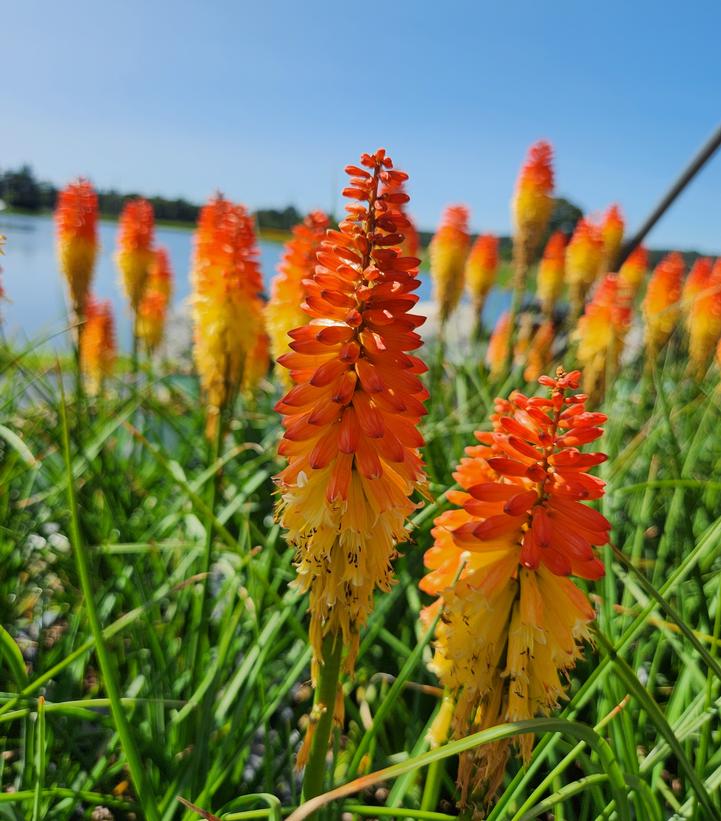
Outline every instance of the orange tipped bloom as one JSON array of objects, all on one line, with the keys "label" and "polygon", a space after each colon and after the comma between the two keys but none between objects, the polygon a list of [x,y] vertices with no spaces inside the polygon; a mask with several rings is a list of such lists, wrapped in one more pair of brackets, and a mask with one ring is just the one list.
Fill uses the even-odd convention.
[{"label": "orange tipped bloom", "polygon": [[645,343],[650,355],[655,356],[666,343],[677,324],[680,316],[680,302],[685,265],[683,258],[678,252],[671,252],[656,267],[648,283],[642,306],[646,326],[645,331]]},{"label": "orange tipped bloom", "polygon": [[136,327],[137,336],[144,344],[148,352],[154,351],[162,340],[165,327],[168,306],[172,292],[172,273],[167,249],[159,248],[154,251],[145,288],[138,307]]},{"label": "orange tipped bloom", "polygon": [[618,204],[615,204],[610,206],[604,215],[601,225],[601,230],[604,246],[604,252],[602,269],[604,273],[615,270],[615,266],[624,236],[625,223]]},{"label": "orange tipped bloom", "polygon": [[[304,220],[293,228],[292,237],[285,246],[283,256],[271,285],[270,299],[265,308],[265,314],[273,359],[277,360],[282,354],[288,352],[290,339],[288,335],[290,331],[307,323],[309,319],[302,306],[305,296],[303,281],[313,276],[316,260],[316,255],[329,224],[328,218],[322,211],[315,211],[306,216]],[[290,381],[285,370],[280,368],[282,380],[289,385]]]},{"label": "orange tipped bloom", "polygon": [[496,280],[499,266],[499,237],[490,235],[479,235],[474,243],[466,261],[465,272],[466,285],[473,301],[475,317],[480,317],[488,294]]},{"label": "orange tipped bloom", "polygon": [[153,259],[154,217],[152,205],[145,199],[139,198],[127,202],[122,211],[119,219],[118,250],[116,256],[116,261],[121,274],[121,284],[134,312],[136,312],[140,303]]},{"label": "orange tipped bloom", "polygon": [[697,377],[701,378],[709,365],[716,345],[721,335],[721,260],[717,260],[712,268],[700,259],[694,267],[687,283],[688,294],[685,288],[684,295],[692,301],[686,307],[686,323],[689,335],[689,345],[690,367]]},{"label": "orange tipped bloom", "polygon": [[440,227],[431,242],[429,247],[431,275],[434,283],[434,299],[438,307],[440,322],[443,326],[455,309],[462,295],[464,284],[464,270],[470,242],[468,227],[469,212],[466,207],[459,205],[446,207]]},{"label": "orange tipped bloom", "polygon": [[495,379],[499,378],[507,366],[508,348],[510,344],[510,315],[509,311],[505,311],[498,319],[489,340],[486,355],[486,364],[489,369],[490,375]]},{"label": "orange tipped bloom", "polygon": [[604,241],[599,227],[584,217],[577,224],[566,250],[566,279],[568,283],[572,315],[577,316],[581,311],[587,294],[599,275],[602,266],[604,251]]},{"label": "orange tipped bloom", "polygon": [[535,382],[550,367],[552,359],[552,348],[555,336],[554,323],[550,320],[545,320],[538,328],[533,336],[531,343],[525,357],[526,365],[523,376],[527,382]]},{"label": "orange tipped bloom", "polygon": [[196,234],[191,276],[194,331],[194,358],[208,406],[208,435],[213,436],[221,410],[233,402],[243,379],[247,360],[257,344],[263,325],[262,283],[253,220],[244,206],[235,204],[218,195],[201,209]]},{"label": "orange tipped bloom", "polygon": [[[551,389],[551,397],[527,397],[515,391],[508,400],[497,400],[492,431],[475,433],[480,444],[469,447],[453,477],[463,489],[446,494],[455,507],[435,518],[434,543],[424,556],[429,572],[420,583],[422,591],[441,598],[423,613],[426,621],[443,605],[443,617],[438,623],[432,668],[457,701],[451,732],[457,738],[506,721],[524,720],[551,713],[565,695],[564,677],[580,655],[582,641],[589,638],[588,624],[595,618],[592,606],[567,576],[598,580],[605,570],[594,549],[608,543],[610,524],[601,514],[583,503],[604,496],[604,483],[586,471],[607,459],[603,453],[582,453],[580,447],[601,437],[605,414],[586,412],[584,395],[575,393],[582,375],[577,371],[565,374],[560,368],[556,378],[542,377],[538,381]],[[502,780],[510,742],[500,742],[463,755],[458,771],[464,805],[491,798]],[[516,742],[525,760],[530,756],[533,739],[527,735]]]},{"label": "orange tipped bloom", "polygon": [[84,316],[85,306],[89,293],[99,246],[97,225],[98,217],[98,200],[96,192],[89,182],[81,178],[70,184],[58,194],[55,216],[60,267],[68,286],[73,311],[80,317]]},{"label": "orange tipped bloom", "polygon": [[553,208],[554,173],[552,164],[553,156],[551,145],[544,141],[539,141],[532,146],[518,178],[512,204],[512,214],[514,230],[514,257],[518,269],[525,270],[532,261],[548,225]]},{"label": "orange tipped bloom", "polygon": [[616,372],[631,319],[631,307],[629,294],[619,283],[618,276],[608,273],[599,284],[591,300],[586,306],[584,314],[579,320],[574,336],[578,343],[577,356],[579,363],[584,367],[584,390],[590,394],[595,394],[604,387],[606,374]]},{"label": "orange tipped bloom", "polygon": [[537,278],[537,295],[545,315],[550,316],[553,312],[554,307],[563,290],[564,283],[565,267],[566,238],[563,232],[557,231],[552,234],[547,243],[539,266]]},{"label": "orange tipped bloom", "polygon": [[279,451],[289,464],[276,478],[280,491],[279,516],[290,544],[296,549],[297,587],[310,593],[310,636],[316,663],[321,660],[323,636],[341,633],[348,650],[346,668],[352,668],[358,645],[358,634],[372,608],[375,589],[389,589],[397,543],[407,540],[406,519],[418,506],[409,497],[426,483],[419,448],[424,442],[417,429],[428,393],[418,377],[427,367],[410,352],[423,344],[416,330],[425,319],[410,313],[416,303],[418,259],[402,256],[399,249],[404,237],[395,229],[402,217],[400,208],[409,198],[404,194],[379,192],[380,183],[407,178],[382,151],[362,155],[360,165],[345,168],[351,179],[343,194],[353,201],[337,231],[328,231],[317,257],[318,265],[308,286],[305,308],[312,321],[292,332],[292,351],[278,360],[290,371],[294,386],[278,404],[285,432]]},{"label": "orange tipped bloom", "polygon": [[89,393],[94,395],[101,392],[104,379],[112,373],[116,358],[116,346],[114,324],[110,301],[98,301],[88,298],[85,307],[85,326],[80,338],[80,360],[81,368],[86,377]]},{"label": "orange tipped bloom", "polygon": [[649,267],[648,252],[644,247],[639,245],[635,247],[621,266],[619,273],[619,280],[633,298],[638,291],[646,276]]}]

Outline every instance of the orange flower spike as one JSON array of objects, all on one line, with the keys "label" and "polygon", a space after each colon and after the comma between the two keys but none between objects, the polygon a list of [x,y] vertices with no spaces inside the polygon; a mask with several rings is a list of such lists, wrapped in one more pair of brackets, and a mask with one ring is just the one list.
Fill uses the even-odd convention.
[{"label": "orange flower spike", "polygon": [[147,289],[143,295],[138,307],[136,327],[137,336],[142,342],[149,353],[153,352],[158,346],[162,340],[165,326],[167,309],[167,297],[160,291],[153,289]]},{"label": "orange flower spike", "polygon": [[[274,360],[289,351],[289,332],[307,323],[309,319],[302,306],[305,296],[303,281],[313,276],[316,262],[316,255],[329,224],[328,218],[322,211],[315,211],[306,216],[304,220],[293,228],[292,237],[285,246],[283,256],[271,285],[270,299],[265,308],[265,317],[269,335],[272,354]],[[288,387],[291,383],[286,369],[279,368],[282,380]]]},{"label": "orange flower spike", "polygon": [[552,315],[555,305],[563,290],[565,269],[566,238],[562,231],[557,231],[552,234],[547,243],[539,266],[537,278],[537,295],[544,313],[548,318]]},{"label": "orange flower spike", "polygon": [[253,219],[243,205],[237,205],[217,195],[201,209],[195,237],[191,276],[194,335],[194,358],[208,406],[208,435],[213,436],[220,411],[233,402],[238,388],[242,383],[247,360],[256,345],[263,326],[262,284]]},{"label": "orange flower spike", "polygon": [[676,252],[672,252],[662,259],[655,269],[648,283],[646,292],[642,305],[642,309],[645,321],[645,343],[650,355],[655,356],[666,343],[677,324],[680,316],[680,302],[682,291],[682,282],[685,270],[685,264],[682,256]]},{"label": "orange flower spike", "polygon": [[636,295],[646,276],[649,267],[648,254],[647,250],[642,246],[636,246],[621,266],[619,273],[619,279],[622,284],[627,290],[632,298]]},{"label": "orange flower spike", "polygon": [[[598,580],[605,571],[594,550],[608,542],[610,525],[603,516],[583,503],[604,495],[604,483],[586,471],[607,459],[603,453],[582,453],[581,447],[600,438],[606,416],[585,410],[585,395],[577,393],[581,372],[564,373],[560,368],[555,378],[543,376],[538,381],[550,389],[550,396],[529,398],[517,392],[497,402],[492,431],[475,434],[481,444],[469,448],[454,477],[462,489],[448,494],[455,507],[435,519],[434,546],[426,553],[425,562],[431,572],[419,584],[424,591],[443,598],[444,614],[436,629],[436,645],[432,668],[456,700],[451,734],[457,738],[496,724],[551,714],[565,694],[564,676],[579,656],[595,613],[582,592],[565,575]],[[486,746],[466,755],[458,767],[463,804],[492,796],[500,783],[511,743]],[[528,735],[517,742],[520,753],[528,761],[534,740]],[[460,569],[460,580],[451,586]]]},{"label": "orange flower spike", "polygon": [[80,360],[81,368],[86,378],[89,393],[94,396],[101,392],[104,379],[112,374],[117,354],[114,324],[111,306],[109,301],[98,302],[89,297],[86,302],[85,321],[84,329],[80,339]]},{"label": "orange flower spike", "polygon": [[514,259],[518,269],[525,271],[532,261],[548,225],[553,208],[554,175],[553,166],[553,153],[551,145],[545,141],[539,141],[532,146],[518,178],[512,204],[512,214],[514,230]]},{"label": "orange flower spike", "polygon": [[604,273],[615,270],[615,266],[620,250],[624,235],[625,223],[620,208],[617,204],[613,204],[608,209],[604,215],[601,225],[601,230],[604,246],[604,252],[602,269]]},{"label": "orange flower spike", "polygon": [[172,296],[173,290],[173,274],[169,254],[166,248],[159,247],[154,250],[148,274],[147,289],[161,293],[169,301]]},{"label": "orange flower spike", "polygon": [[310,593],[310,636],[315,658],[314,678],[321,660],[323,637],[341,634],[348,650],[346,669],[353,669],[360,631],[372,608],[375,589],[387,590],[392,581],[392,560],[397,554],[396,545],[407,539],[406,522],[417,506],[409,497],[426,482],[418,448],[424,443],[417,427],[428,394],[418,376],[427,368],[411,352],[422,345],[417,329],[425,319],[410,313],[417,301],[419,259],[401,255],[402,232],[396,230],[407,194],[379,192],[380,184],[407,178],[382,151],[362,155],[360,165],[345,168],[351,179],[343,194],[352,201],[338,230],[328,231],[318,254],[316,271],[307,284],[305,308],[311,322],[291,332],[291,352],[280,357],[279,362],[290,371],[294,386],[276,406],[282,415],[285,434],[279,449],[289,464],[276,478],[282,496],[277,509],[289,543],[296,549],[297,587]]},{"label": "orange flower spike", "polygon": [[587,293],[599,275],[602,266],[604,250],[604,241],[599,227],[584,217],[577,224],[566,250],[566,279],[569,286],[569,298],[572,316],[576,317],[581,313]]},{"label": "orange flower spike", "polygon": [[555,329],[552,321],[546,319],[535,332],[526,357],[526,365],[523,376],[526,382],[534,382],[550,367],[552,359],[552,348],[555,336]]},{"label": "orange flower spike", "polygon": [[691,303],[687,308],[686,322],[689,335],[689,367],[698,379],[702,377],[709,365],[717,342],[721,336],[721,259],[717,259],[712,268],[698,261],[694,269],[696,273],[694,281],[690,277],[686,287],[690,293]]},{"label": "orange flower spike", "polygon": [[467,289],[473,301],[475,317],[479,317],[482,312],[488,294],[496,280],[499,266],[499,237],[488,234],[478,236],[472,247],[467,259],[465,269],[465,277]]},{"label": "orange flower spike", "polygon": [[145,199],[139,198],[127,202],[119,217],[118,248],[116,259],[121,275],[121,283],[133,311],[137,312],[153,260],[154,216],[152,205]]},{"label": "orange flower spike", "polygon": [[98,200],[96,192],[89,182],[81,178],[70,184],[58,194],[55,216],[58,252],[61,270],[67,282],[73,311],[81,318],[84,314],[86,301],[88,297],[99,247],[97,221],[98,223]]},{"label": "orange flower spike", "polygon": [[464,284],[464,272],[470,241],[468,226],[469,211],[465,206],[457,205],[446,208],[439,229],[431,241],[429,249],[431,274],[434,285],[434,299],[438,308],[440,322],[442,327],[455,309],[462,295]]},{"label": "orange flower spike", "polygon": [[510,343],[510,315],[507,310],[498,319],[489,340],[486,355],[486,364],[493,379],[497,379],[502,375],[507,363],[507,354]]},{"label": "orange flower spike", "polygon": [[586,306],[583,316],[579,320],[574,336],[578,343],[577,356],[579,363],[584,367],[584,389],[587,393],[597,395],[602,390],[607,372],[616,372],[631,319],[631,307],[629,294],[619,283],[618,276],[608,273],[599,284],[591,300]]}]

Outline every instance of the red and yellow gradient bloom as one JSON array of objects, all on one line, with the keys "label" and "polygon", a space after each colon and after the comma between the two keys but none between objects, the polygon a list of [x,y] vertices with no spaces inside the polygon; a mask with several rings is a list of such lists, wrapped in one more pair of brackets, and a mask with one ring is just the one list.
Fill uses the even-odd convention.
[{"label": "red and yellow gradient bloom", "polygon": [[[480,445],[470,446],[453,477],[463,489],[447,493],[454,507],[435,518],[434,544],[424,557],[429,572],[419,584],[423,591],[440,598],[423,613],[428,621],[442,605],[444,612],[436,631],[436,645],[432,668],[456,701],[451,734],[458,738],[506,721],[522,720],[551,713],[565,696],[565,678],[579,656],[595,613],[585,596],[567,576],[574,575],[595,581],[605,573],[594,549],[608,543],[610,522],[584,502],[602,498],[605,484],[587,471],[607,459],[603,453],[581,453],[581,447],[601,437],[605,415],[585,410],[585,396],[575,393],[582,375],[577,371],[566,374],[559,369],[556,378],[542,377],[538,380],[551,390],[550,397],[527,397],[515,391],[508,400],[497,400],[492,431],[476,433]],[[502,742],[480,748],[461,757],[459,773],[463,805],[491,799],[502,780],[511,742]],[[534,738],[527,736],[516,742],[525,761],[530,755]]]},{"label": "red and yellow gradient bloom", "polygon": [[425,319],[410,313],[416,303],[418,259],[402,256],[399,249],[404,238],[396,228],[407,194],[379,192],[381,183],[406,180],[406,174],[393,168],[390,158],[382,150],[361,156],[360,165],[345,168],[351,179],[343,194],[352,201],[338,230],[328,231],[318,254],[316,271],[308,285],[305,307],[311,322],[292,332],[292,352],[282,356],[279,363],[289,369],[294,386],[277,405],[286,430],[278,452],[288,460],[288,465],[276,478],[281,494],[278,511],[289,542],[296,549],[297,587],[310,593],[310,637],[317,669],[324,637],[341,634],[348,651],[345,667],[352,669],[357,651],[359,631],[372,609],[375,589],[389,590],[397,543],[407,540],[406,519],[418,507],[410,497],[425,484],[425,476],[418,448],[424,443],[417,429],[427,394],[418,376],[427,369],[411,352],[422,345],[417,329]]},{"label": "red and yellow gradient bloom", "polygon": [[552,234],[547,243],[539,266],[537,278],[537,295],[544,314],[549,318],[552,314],[556,303],[563,292],[565,275],[566,237],[562,231],[557,231]]},{"label": "red and yellow gradient bloom", "polygon": [[620,208],[617,204],[613,204],[608,208],[603,217],[600,228],[604,246],[603,263],[602,265],[603,273],[614,271],[624,236],[625,224]]},{"label": "red and yellow gradient bloom", "polygon": [[597,397],[605,385],[606,376],[615,374],[622,353],[632,314],[629,294],[619,283],[618,276],[608,273],[599,284],[592,298],[585,308],[584,314],[579,320],[574,336],[578,343],[577,354],[578,361],[584,367],[584,391]]},{"label": "red and yellow gradient bloom", "polygon": [[194,358],[208,407],[208,436],[214,435],[220,412],[232,403],[243,382],[247,360],[258,343],[258,337],[263,330],[262,282],[253,220],[244,206],[235,204],[218,195],[201,209],[194,241],[194,251],[191,274],[194,335]]},{"label": "red and yellow gradient bloom", "polygon": [[687,285],[688,294],[684,293],[691,301],[686,307],[686,324],[689,335],[689,368],[700,379],[709,366],[716,346],[721,335],[721,260],[716,260],[712,268],[699,260],[692,273],[696,272],[692,283],[690,275]]},{"label": "red and yellow gradient bloom", "polygon": [[141,300],[150,268],[153,261],[154,217],[152,205],[145,199],[139,198],[127,202],[122,211],[119,219],[118,250],[116,256],[116,261],[121,274],[121,284],[134,313],[136,313]]},{"label": "red and yellow gradient bloom", "polygon": [[683,258],[678,252],[672,252],[662,259],[656,267],[648,283],[646,292],[642,305],[642,309],[645,322],[645,343],[650,356],[654,356],[663,348],[678,323],[680,316],[680,303],[685,265]]},{"label": "red and yellow gradient bloom", "polygon": [[456,205],[447,207],[444,213],[440,227],[430,243],[430,266],[434,287],[434,301],[438,307],[440,324],[444,325],[457,306],[464,288],[464,273],[470,242],[468,226],[469,212],[465,206]]},{"label": "red and yellow gradient bloom", "polygon": [[96,301],[90,297],[86,300],[85,325],[80,340],[80,361],[81,369],[85,376],[88,390],[91,395],[95,395],[101,392],[104,380],[112,374],[117,354],[115,336],[114,322],[110,301]]},{"label": "red and yellow gradient bloom", "polygon": [[[316,262],[316,255],[329,224],[328,218],[322,211],[314,211],[306,216],[304,220],[293,228],[292,237],[285,246],[283,256],[271,285],[270,299],[265,308],[265,315],[270,341],[270,348],[275,361],[289,350],[289,332],[307,323],[309,318],[302,308],[305,296],[303,281],[312,277]],[[280,368],[281,378],[289,387],[290,380],[285,369]]]},{"label": "red and yellow gradient bloom", "polygon": [[506,310],[497,320],[489,340],[486,355],[486,364],[493,379],[497,379],[503,374],[504,370],[507,366],[508,348],[511,343],[510,336],[510,313]]},{"label": "red and yellow gradient bloom", "polygon": [[642,246],[636,246],[621,266],[618,274],[620,282],[627,290],[632,299],[638,292],[646,276],[649,266],[648,251]]},{"label": "red and yellow gradient bloom", "polygon": [[598,226],[586,218],[582,218],[577,224],[566,250],[566,278],[569,288],[569,298],[572,316],[577,316],[581,313],[587,293],[598,277],[602,267],[604,252],[604,242],[602,234]]},{"label": "red and yellow gradient bloom", "polygon": [[60,266],[68,286],[73,312],[80,318],[84,317],[86,303],[89,295],[96,260],[99,247],[97,222],[98,218],[98,197],[90,182],[81,178],[70,184],[58,194],[55,216],[57,235],[57,244]]},{"label": "red and yellow gradient bloom", "polygon": [[137,312],[136,331],[137,335],[149,353],[153,352],[159,345],[163,339],[169,302],[172,294],[173,278],[168,251],[164,248],[158,248],[154,252],[146,283]]},{"label": "red and yellow gradient bloom", "polygon": [[465,265],[465,276],[466,286],[472,299],[475,317],[480,317],[488,294],[496,281],[499,267],[499,238],[494,234],[479,235],[473,244]]},{"label": "red and yellow gradient bloom", "polygon": [[528,155],[518,178],[512,202],[512,215],[514,230],[514,258],[517,268],[525,271],[532,261],[547,228],[553,208],[554,173],[553,168],[553,153],[551,145],[545,141],[539,141],[530,148]]}]

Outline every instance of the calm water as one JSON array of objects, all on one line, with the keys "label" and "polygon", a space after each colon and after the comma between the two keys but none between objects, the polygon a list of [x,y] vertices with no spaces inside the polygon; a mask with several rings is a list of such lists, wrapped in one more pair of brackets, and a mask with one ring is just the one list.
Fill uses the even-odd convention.
[{"label": "calm water", "polygon": [[[44,344],[59,348],[69,345],[69,336],[66,331],[66,314],[64,282],[57,267],[54,224],[51,216],[4,215],[0,212],[0,233],[6,236],[5,256],[0,259],[4,287],[9,301],[0,305],[7,336],[19,343],[40,342],[47,337],[53,337]],[[118,274],[113,258],[116,247],[117,224],[112,222],[101,222],[99,227],[101,247],[92,288],[97,298],[110,299],[114,307],[119,343],[126,351],[129,346],[131,328],[129,312],[118,283]],[[188,274],[191,254],[192,230],[160,226],[156,230],[156,243],[168,248],[175,277],[174,304],[177,308],[188,298],[190,287]],[[260,256],[264,280],[267,290],[281,256],[283,246],[279,243],[260,241]],[[486,309],[486,322],[492,322],[507,304],[507,294],[495,291],[490,296]],[[418,293],[421,300],[430,300],[431,290],[427,272],[423,272]]]}]

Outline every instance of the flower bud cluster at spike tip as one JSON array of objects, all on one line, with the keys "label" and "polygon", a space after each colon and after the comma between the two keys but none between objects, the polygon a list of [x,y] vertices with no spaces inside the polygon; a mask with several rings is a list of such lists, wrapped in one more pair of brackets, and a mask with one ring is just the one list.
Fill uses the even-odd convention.
[{"label": "flower bud cluster at spike tip", "polygon": [[546,230],[553,208],[554,173],[552,164],[553,152],[550,144],[545,141],[539,141],[532,146],[518,178],[512,204],[512,213],[514,229],[514,259],[520,268],[525,269],[531,263]]},{"label": "flower bud cluster at spike tip", "polygon": [[57,233],[58,252],[61,270],[67,282],[73,309],[79,315],[83,315],[91,284],[97,255],[99,247],[97,222],[98,218],[98,199],[95,190],[87,180],[80,179],[59,192],[55,214]]},{"label": "flower bud cluster at spike tip", "polygon": [[632,299],[638,291],[646,276],[649,267],[648,252],[643,246],[636,246],[624,262],[621,267],[618,274],[621,284],[625,287]]},{"label": "flower bud cluster at spike tip", "polygon": [[130,201],[124,206],[119,219],[118,248],[116,259],[121,275],[121,284],[134,312],[136,312],[140,303],[153,259],[154,217],[152,205],[145,199],[140,198]]},{"label": "flower bud cluster at spike tip", "polygon": [[92,395],[99,393],[102,387],[103,380],[111,374],[116,360],[116,347],[114,323],[110,301],[98,301],[88,298],[85,313],[85,325],[80,338],[80,360],[81,368],[87,380],[88,392]]},{"label": "flower bud cluster at spike tip", "polygon": [[279,363],[289,369],[294,386],[275,407],[282,414],[285,433],[279,451],[289,464],[276,478],[281,495],[277,511],[290,543],[296,549],[297,587],[310,593],[310,636],[316,664],[322,659],[323,636],[341,633],[347,650],[346,667],[352,669],[358,646],[358,632],[370,613],[375,589],[387,590],[392,582],[392,563],[398,543],[407,540],[406,519],[418,506],[409,498],[426,484],[419,448],[424,443],[417,429],[428,393],[418,377],[427,367],[409,352],[421,347],[421,336],[415,331],[425,319],[410,312],[417,302],[419,259],[401,255],[403,207],[408,195],[379,191],[380,185],[407,179],[382,150],[361,156],[360,165],[346,167],[351,182],[342,193],[353,202],[346,206],[347,215],[336,230],[329,230],[318,254],[315,274],[306,285],[306,309],[311,321],[292,332],[291,352],[280,357]]},{"label": "flower bud cluster at spike tip", "polygon": [[618,204],[615,204],[610,206],[604,215],[600,228],[604,246],[604,253],[602,269],[604,273],[616,270],[615,266],[620,250],[624,235],[625,223]]},{"label": "flower bud cluster at spike tip", "polygon": [[[475,433],[480,444],[468,448],[453,477],[462,489],[448,492],[448,499],[455,507],[434,519],[434,544],[424,557],[429,572],[420,583],[422,591],[440,598],[422,614],[427,623],[442,605],[444,614],[438,624],[432,669],[457,701],[451,732],[456,739],[506,721],[524,720],[551,713],[565,695],[564,676],[579,657],[595,612],[583,594],[567,576],[599,579],[605,571],[593,548],[608,543],[610,524],[601,514],[583,503],[603,496],[605,483],[586,472],[607,459],[603,453],[583,453],[580,447],[601,437],[605,415],[585,410],[585,395],[576,393],[582,374],[559,370],[555,378],[543,376],[538,381],[550,389],[550,396],[529,398],[515,391],[507,400],[497,399],[490,432]],[[466,753],[458,766],[463,805],[492,797],[502,779],[511,742],[503,742]],[[533,739],[527,735],[516,742],[525,760],[530,756]]]},{"label": "flower bud cluster at spike tip", "polygon": [[434,286],[434,300],[438,309],[440,322],[444,324],[455,309],[462,295],[464,286],[464,272],[470,241],[468,226],[469,212],[465,206],[456,205],[447,207],[444,213],[440,227],[431,241],[429,250],[431,275]]},{"label": "flower bud cluster at spike tip", "polygon": [[[686,322],[689,335],[689,346],[690,370],[700,379],[708,367],[721,334],[721,260],[717,259],[713,267],[698,260],[699,270],[693,269],[687,285],[688,293],[683,293],[690,301],[686,307]],[[696,271],[693,281],[690,280]]]},{"label": "flower bud cluster at spike tip", "polygon": [[631,323],[631,308],[630,295],[620,283],[616,275],[607,274],[600,282],[578,323],[573,336],[578,343],[577,354],[578,361],[584,367],[584,388],[588,394],[595,394],[602,388],[606,374],[615,372],[623,350],[626,335]]},{"label": "flower bud cluster at spike tip", "polygon": [[475,314],[482,311],[487,295],[496,281],[499,265],[499,238],[494,235],[487,234],[478,236],[473,245],[467,259],[465,269],[465,280],[468,291],[473,301]]},{"label": "flower bud cluster at spike tip", "polygon": [[159,248],[154,251],[145,287],[138,308],[136,330],[138,337],[143,343],[149,352],[155,350],[162,340],[165,327],[168,306],[172,292],[172,272],[168,253],[165,248]]},{"label": "flower bud cluster at spike tip", "polygon": [[221,410],[235,399],[235,393],[242,384],[247,361],[259,344],[259,335],[263,333],[263,302],[261,298],[262,285],[253,220],[244,206],[233,203],[217,195],[201,209],[195,237],[191,276],[194,335],[194,358],[208,406],[207,435],[213,437]]},{"label": "flower bud cluster at spike tip", "polygon": [[650,355],[655,356],[666,343],[677,324],[680,316],[680,303],[685,265],[683,258],[678,252],[672,252],[662,259],[656,267],[648,283],[646,292],[642,305],[642,309],[645,321],[645,344]]},{"label": "flower bud cluster at spike tip", "polygon": [[[305,297],[304,281],[312,277],[315,265],[316,255],[329,224],[328,218],[322,211],[315,211],[306,216],[304,220],[293,228],[292,237],[285,245],[284,252],[271,285],[270,297],[265,310],[266,322],[270,339],[271,350],[274,361],[289,350],[289,332],[307,323],[309,318],[302,308]],[[281,378],[288,388],[290,382],[285,369],[280,368]]]},{"label": "flower bud cluster at spike tip", "polygon": [[578,222],[566,250],[566,278],[569,288],[569,295],[572,313],[577,317],[582,309],[587,293],[597,278],[601,270],[604,252],[604,241],[599,227],[586,218],[582,218]]},{"label": "flower bud cluster at spike tip", "polygon": [[566,235],[561,231],[557,231],[552,234],[547,243],[539,266],[537,278],[537,295],[545,315],[550,316],[563,290],[565,274]]}]

